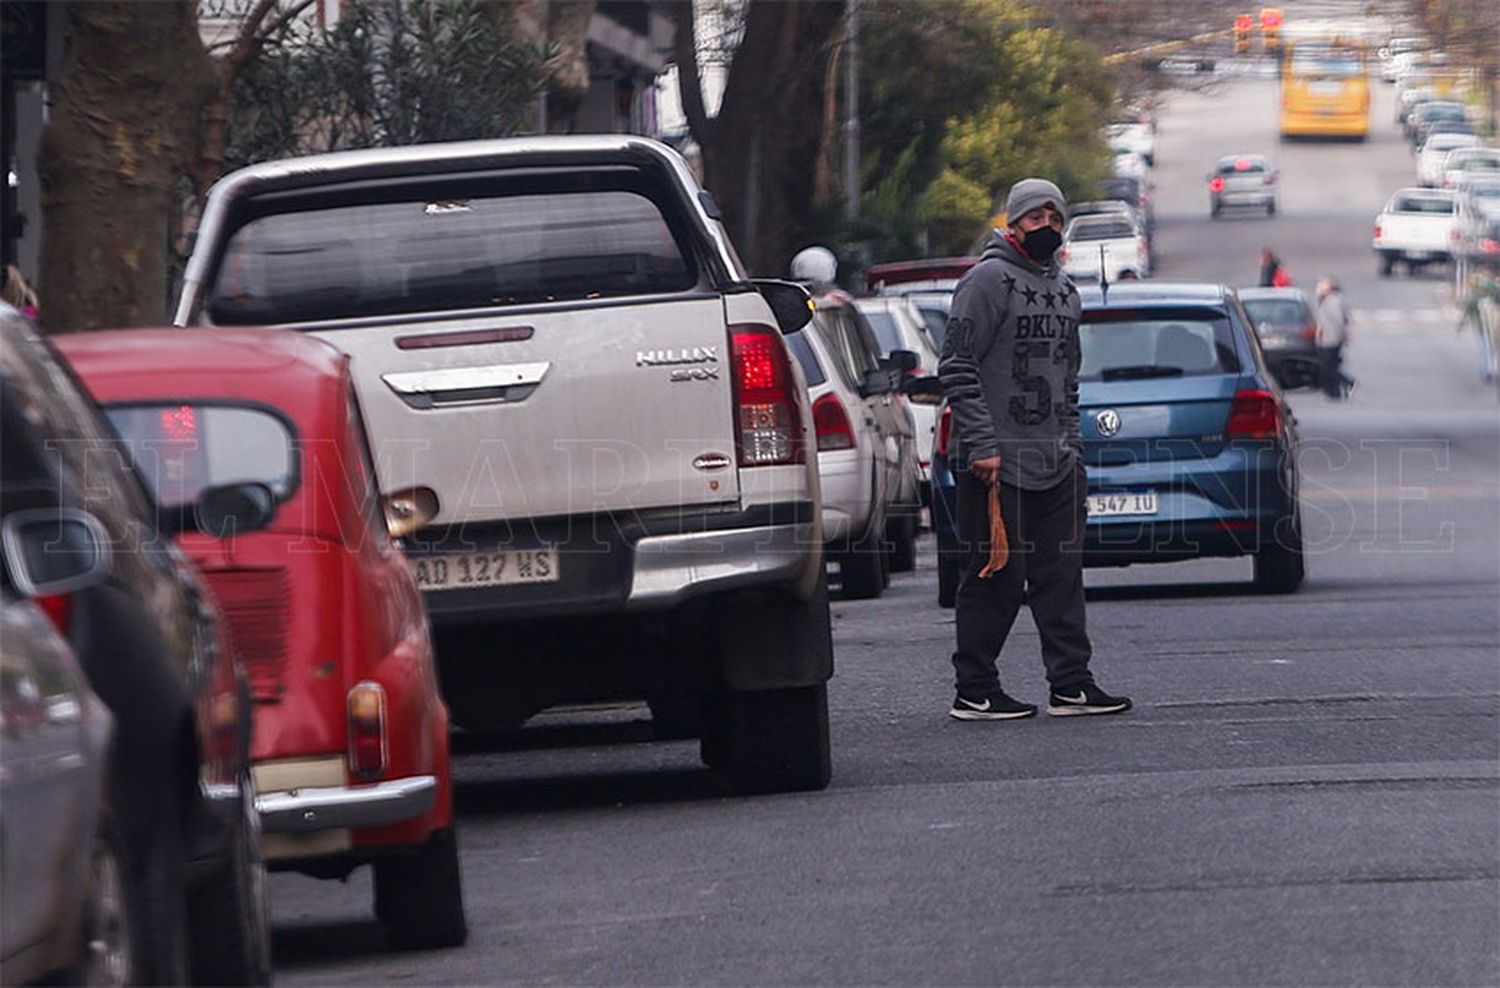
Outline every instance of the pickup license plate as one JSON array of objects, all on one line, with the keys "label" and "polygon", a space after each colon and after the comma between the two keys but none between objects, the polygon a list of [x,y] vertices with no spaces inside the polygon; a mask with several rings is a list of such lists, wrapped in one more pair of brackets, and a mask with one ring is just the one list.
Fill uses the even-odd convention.
[{"label": "pickup license plate", "polygon": [[1436,256],[1435,252],[1429,251],[1409,251],[1405,254],[1408,260],[1431,260]]},{"label": "pickup license plate", "polygon": [[1155,516],[1158,512],[1157,496],[1155,491],[1143,491],[1139,492],[1112,492],[1087,495],[1087,514],[1091,518],[1122,516]]},{"label": "pickup license plate", "polygon": [[408,559],[409,565],[420,590],[468,589],[477,587],[556,582],[560,578],[557,552],[552,546],[528,549],[502,549],[490,551],[450,554]]}]

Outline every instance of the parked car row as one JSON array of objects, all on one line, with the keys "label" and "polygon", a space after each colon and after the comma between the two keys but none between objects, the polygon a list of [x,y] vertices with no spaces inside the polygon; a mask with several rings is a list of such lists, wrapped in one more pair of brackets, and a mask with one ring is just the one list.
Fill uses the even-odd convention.
[{"label": "parked car row", "polygon": [[[520,139],[357,152],[255,166],[224,178],[210,194],[176,320],[185,327],[42,338],[18,312],[0,312],[4,723],[4,980],[58,977],[104,983],[266,983],[270,977],[266,868],[337,878],[372,865],[375,914],[393,948],[456,946],[467,937],[449,761],[450,719],[473,729],[508,728],[554,703],[646,699],[663,737],[700,736],[704,761],[744,792],[823,788],[831,775],[826,689],[832,666],[818,469],[820,426],[801,364],[789,348],[813,314],[803,288],[747,278],[707,195],[674,151],[642,138]],[[911,538],[919,505],[916,437],[897,377],[919,366],[915,353],[885,359],[869,323],[850,305],[825,299],[817,330],[800,337],[822,355],[830,381],[861,371],[839,395],[851,433],[881,416],[905,437],[860,451],[892,501],[873,534]]]}]

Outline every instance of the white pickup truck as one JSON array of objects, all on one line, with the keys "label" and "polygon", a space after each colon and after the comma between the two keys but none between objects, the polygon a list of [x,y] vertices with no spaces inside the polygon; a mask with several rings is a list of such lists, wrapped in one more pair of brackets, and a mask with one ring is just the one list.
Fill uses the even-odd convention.
[{"label": "white pickup truck", "polygon": [[749,791],[819,789],[831,778],[826,690],[832,664],[814,424],[804,375],[783,339],[811,318],[806,290],[786,282],[751,281],[731,245],[714,202],[675,152],[656,141],[626,136],[551,136],[354,151],[254,165],[227,176],[211,190],[175,317],[177,324],[281,326],[319,336],[348,354],[387,509],[421,522],[402,542],[431,618],[444,694],[457,724],[474,730],[507,729],[552,705],[646,700],[660,737],[701,736],[703,760]]},{"label": "white pickup truck", "polygon": [[1384,277],[1390,276],[1398,262],[1406,263],[1408,271],[1415,271],[1429,264],[1450,262],[1461,235],[1459,204],[1455,193],[1448,190],[1413,187],[1400,190],[1392,196],[1375,220],[1372,246],[1379,260],[1379,274]]},{"label": "white pickup truck", "polygon": [[1102,271],[1110,282],[1119,281],[1122,276],[1144,278],[1150,275],[1150,258],[1148,245],[1143,229],[1126,214],[1083,214],[1072,221],[1065,232],[1059,259],[1065,273],[1079,280],[1099,281]]}]

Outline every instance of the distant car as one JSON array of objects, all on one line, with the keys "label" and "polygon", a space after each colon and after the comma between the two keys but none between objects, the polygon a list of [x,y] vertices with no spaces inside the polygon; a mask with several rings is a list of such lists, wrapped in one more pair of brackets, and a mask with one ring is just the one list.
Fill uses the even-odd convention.
[{"label": "distant car", "polygon": [[878,540],[886,549],[882,564],[897,572],[910,570],[914,566],[916,531],[921,508],[919,460],[911,405],[899,387],[903,375],[917,366],[918,358],[912,351],[897,350],[886,358],[871,326],[854,304],[854,299],[842,292],[833,292],[816,298],[816,311],[809,329],[821,336],[827,350],[861,398],[861,412],[872,420],[882,439],[875,463],[885,504],[883,536]]},{"label": "distant car", "polygon": [[1122,215],[1138,226],[1145,235],[1148,249],[1148,258],[1154,267],[1154,253],[1151,230],[1144,217],[1135,205],[1122,199],[1101,199],[1084,201],[1070,204],[1068,209],[1069,219],[1074,220],[1084,216],[1105,215]]},{"label": "distant car", "polygon": [[1432,135],[1421,147],[1417,154],[1416,171],[1418,185],[1431,187],[1441,186],[1447,154],[1451,151],[1462,148],[1479,147],[1482,142],[1478,135],[1443,132]]},{"label": "distant car", "polygon": [[319,338],[278,330],[134,330],[55,337],[55,342],[102,404],[164,510],[179,510],[213,485],[256,484],[264,494],[266,518],[257,531],[214,535],[191,531],[178,538],[223,608],[247,671],[256,717],[252,777],[271,867],[343,878],[360,865],[373,863],[376,912],[392,945],[405,950],[458,945],[466,935],[452,807],[448,714],[439,690],[426,618],[412,570],[391,537],[409,534],[431,510],[421,489],[380,495],[347,357]]},{"label": "distant car", "polygon": [[[838,564],[842,593],[852,599],[878,598],[889,582],[889,556],[881,546],[886,524],[886,474],[880,464],[885,444],[872,416],[866,414],[862,392],[872,384],[850,380],[845,363],[836,357],[820,333],[803,332],[787,336],[788,346],[802,368],[811,401],[820,477],[822,522],[826,558]],[[881,381],[876,387],[889,386]]]},{"label": "distant car", "polygon": [[1500,149],[1485,147],[1464,147],[1452,151],[1443,159],[1441,179],[1437,184],[1449,189],[1461,189],[1474,180],[1481,180],[1500,175]]},{"label": "distant car", "polygon": [[1210,216],[1217,218],[1225,208],[1238,207],[1262,209],[1269,215],[1274,215],[1277,207],[1277,171],[1267,158],[1260,155],[1247,154],[1226,156],[1220,159],[1208,177]]},{"label": "distant car", "polygon": [[1500,176],[1478,176],[1466,182],[1461,194],[1467,204],[1468,211],[1477,216],[1488,218],[1500,213]]},{"label": "distant car", "polygon": [[1223,556],[1252,556],[1255,585],[1263,592],[1290,593],[1302,583],[1305,572],[1299,492],[1296,422],[1264,360],[1249,317],[1233,290],[1214,284],[1161,284],[1145,282],[1113,286],[1106,301],[1095,288],[1084,286],[1080,378],[1080,412],[1088,486],[1084,565],[1105,566]]},{"label": "distant car", "polygon": [[1154,238],[1155,218],[1151,184],[1143,179],[1116,176],[1098,182],[1098,198],[1103,199],[1115,199],[1133,206],[1143,220],[1148,241]]},{"label": "distant car", "polygon": [[[898,351],[909,351],[917,355],[917,366],[905,374],[907,378],[936,374],[939,355],[938,346],[928,328],[928,322],[913,296],[875,296],[855,300],[855,305],[870,325],[881,347],[883,357],[889,359]],[[926,505],[930,494],[930,467],[932,444],[932,433],[936,412],[934,406],[911,403],[910,408],[914,424],[916,445],[921,481],[921,501]]]},{"label": "distant car", "polygon": [[[54,349],[15,310],[0,306],[0,530],[4,536],[4,582],[13,592],[36,599],[49,613],[115,720],[107,789],[125,852],[135,979],[147,983],[269,983],[271,970],[261,835],[249,765],[253,707],[245,675],[211,593],[167,537],[191,523],[253,527],[257,519],[244,503],[253,492],[238,486],[208,487],[186,513],[161,515],[129,464],[117,437]],[[91,579],[70,581],[58,575],[85,564]]]},{"label": "distant car", "polygon": [[1490,271],[1500,271],[1500,210],[1479,217],[1475,225],[1466,235],[1461,248],[1464,260],[1471,265]]},{"label": "distant car", "polygon": [[1410,273],[1431,264],[1450,262],[1453,258],[1453,247],[1462,237],[1462,220],[1456,192],[1442,189],[1407,188],[1399,191],[1390,198],[1375,222],[1372,246],[1378,258],[1380,276],[1388,277],[1398,263],[1404,263]]},{"label": "distant car", "polygon": [[1319,381],[1319,358],[1316,340],[1316,317],[1312,302],[1303,290],[1295,287],[1257,287],[1240,289],[1238,293],[1256,331],[1267,366],[1283,388],[1291,389],[1316,386]]},{"label": "distant car", "polygon": [[1112,164],[1112,174],[1117,177],[1133,178],[1144,181],[1150,173],[1150,164],[1144,156],[1133,151],[1116,148]]},{"label": "distant car", "polygon": [[1148,166],[1155,166],[1156,140],[1154,129],[1147,123],[1133,121],[1112,123],[1106,129],[1106,137],[1111,148],[1132,152],[1140,155]]},{"label": "distant car", "polygon": [[1063,270],[1076,279],[1098,281],[1102,276],[1112,282],[1125,277],[1143,278],[1150,276],[1150,254],[1144,229],[1129,217],[1122,214],[1097,214],[1073,218],[1065,229],[1059,259]]},{"label": "distant car", "polygon": [[[140,978],[129,934],[136,919],[125,891],[126,853],[106,790],[108,762],[113,740],[113,717],[88,685],[75,656],[48,616],[56,611],[50,586],[32,587],[44,603],[19,597],[9,585],[0,585],[0,825],[5,838],[0,848],[0,925],[3,929],[0,978],[6,984],[34,983],[44,978],[85,985],[126,985]],[[97,581],[106,558],[101,554],[68,574],[55,574],[63,583]]]},{"label": "distant car", "polygon": [[1406,121],[1408,139],[1413,150],[1422,146],[1431,134],[1439,132],[1456,133],[1474,133],[1475,129],[1464,105],[1456,101],[1440,100],[1430,100],[1412,110]]},{"label": "distant car", "polygon": [[1438,99],[1436,91],[1428,85],[1414,85],[1407,87],[1399,87],[1396,96],[1396,103],[1395,122],[1403,127],[1403,134],[1410,116],[1416,108],[1428,102]]}]

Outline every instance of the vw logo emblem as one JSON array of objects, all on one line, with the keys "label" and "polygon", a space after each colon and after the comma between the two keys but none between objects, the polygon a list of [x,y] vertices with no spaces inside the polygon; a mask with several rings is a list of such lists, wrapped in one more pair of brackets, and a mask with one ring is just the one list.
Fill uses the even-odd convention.
[{"label": "vw logo emblem", "polygon": [[1095,420],[1097,429],[1101,437],[1109,438],[1117,434],[1121,426],[1121,419],[1117,411],[1110,408],[1096,413]]}]

